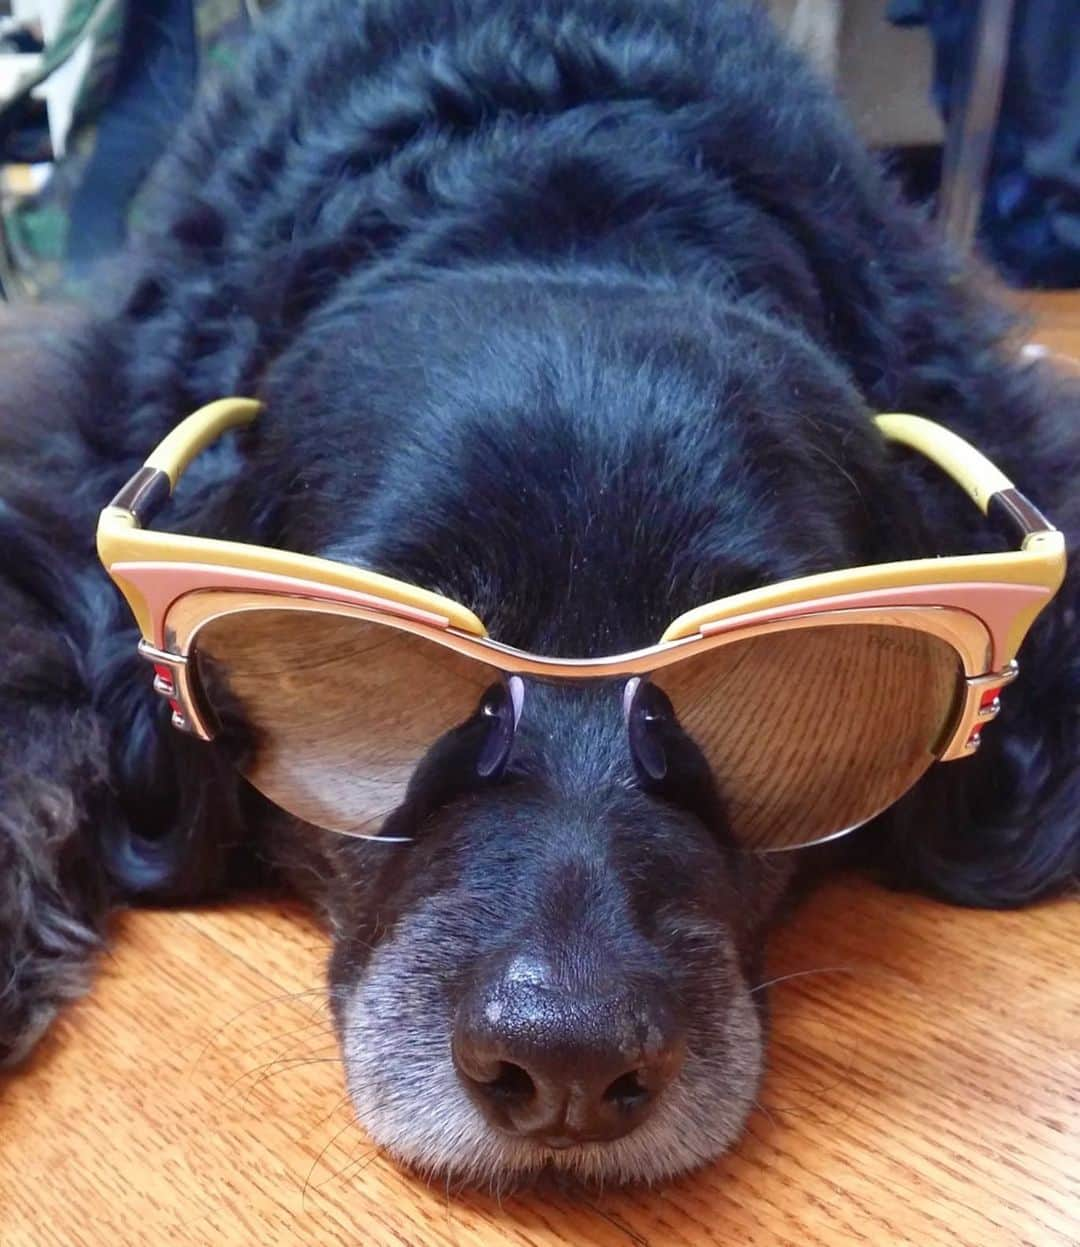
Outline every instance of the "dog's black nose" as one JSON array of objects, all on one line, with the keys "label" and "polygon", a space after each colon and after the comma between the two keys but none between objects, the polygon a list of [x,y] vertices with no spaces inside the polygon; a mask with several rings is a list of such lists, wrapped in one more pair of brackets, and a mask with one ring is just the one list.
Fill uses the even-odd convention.
[{"label": "dog's black nose", "polygon": [[478,980],[462,1002],[456,1018],[452,1051],[459,1076],[490,1122],[497,1127],[559,1148],[587,1141],[613,1140],[632,1131],[647,1117],[682,1065],[685,1041],[672,1004],[662,984],[634,985],[600,981],[594,994],[559,984],[543,966],[519,958]]}]

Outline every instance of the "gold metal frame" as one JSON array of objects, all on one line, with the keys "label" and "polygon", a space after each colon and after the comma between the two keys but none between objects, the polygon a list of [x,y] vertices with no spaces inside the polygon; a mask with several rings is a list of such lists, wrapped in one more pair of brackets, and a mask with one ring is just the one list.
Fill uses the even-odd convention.
[{"label": "gold metal frame", "polygon": [[653,647],[592,660],[527,654],[488,638],[482,621],[463,604],[407,583],[344,564],[263,547],[150,531],[143,526],[167,499],[193,457],[229,429],[252,423],[261,408],[253,399],[226,399],[209,405],[174,428],[102,514],[98,525],[98,548],[103,564],[127,599],[143,634],[140,650],[156,665],[155,689],[172,702],[175,725],[210,740],[212,730],[188,662],[200,628],[220,615],[272,607],[346,615],[417,633],[506,673],[543,680],[584,680],[643,675],[706,650],[767,632],[858,623],[892,624],[931,633],[951,643],[961,661],[965,681],[953,731],[941,748],[942,761],[967,756],[977,748],[983,725],[997,713],[997,691],[1016,676],[1015,654],[1032,624],[1060,586],[1065,572],[1064,538],[991,462],[953,432],[917,416],[894,414],[874,417],[883,438],[926,455],[955,481],[989,519],[1021,543],[1015,551],[874,565],[800,578],[707,603],[677,618]]},{"label": "gold metal frame", "polygon": [[[140,650],[157,668],[156,689],[174,702],[175,725],[209,741],[214,735],[211,717],[202,705],[189,660],[202,627],[225,615],[268,609],[327,613],[396,627],[477,660],[505,674],[557,681],[588,681],[647,675],[669,665],[718,647],[768,633],[808,628],[861,624],[889,625],[927,632],[949,643],[960,658],[970,691],[964,704],[977,699],[988,683],[997,688],[1013,679],[1013,670],[985,675],[990,640],[985,625],[968,612],[946,607],[904,607],[837,610],[777,619],[719,633],[701,634],[602,659],[567,659],[531,654],[486,638],[414,619],[391,616],[383,611],[336,602],[265,593],[204,591],[181,597],[169,615],[169,650],[160,650],[144,641]],[[970,724],[962,713],[947,742],[943,757],[968,738],[963,734],[981,720],[973,712]]]}]

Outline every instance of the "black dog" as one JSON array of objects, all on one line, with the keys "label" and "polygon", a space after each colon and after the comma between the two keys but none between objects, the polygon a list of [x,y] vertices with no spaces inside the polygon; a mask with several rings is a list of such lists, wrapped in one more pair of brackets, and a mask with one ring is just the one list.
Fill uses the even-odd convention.
[{"label": "black dog", "polygon": [[[738,852],[677,784],[658,790],[639,782],[608,694],[537,689],[502,781],[479,788],[447,775],[411,845],[354,842],[292,822],[239,781],[211,747],[171,731],[151,690],[129,615],[94,559],[95,514],[171,426],[205,401],[255,393],[267,406],[254,432],[200,459],[165,520],[179,529],[345,559],[445,593],[472,606],[499,640],[545,653],[595,655],[651,644],[676,613],[733,591],[807,573],[919,555],[997,549],[974,507],[942,476],[885,447],[868,418],[876,410],[914,411],[951,425],[990,454],[1068,533],[1079,534],[1080,395],[1021,362],[1003,324],[929,241],[930,232],[878,176],[828,95],[754,12],[734,3],[651,0],[303,0],[270,21],[238,75],[208,94],[159,173],[153,222],[91,310],[10,320],[2,335],[0,449],[0,1056],[18,1061],[63,1002],[86,990],[110,905],[207,896],[268,873],[291,879],[323,908],[334,934],[331,989],[357,1113],[377,1141],[416,1167],[498,1184],[556,1165],[594,1179],[656,1179],[710,1159],[738,1136],[762,1068],[763,1021],[755,985],[766,927],[797,866],[823,853],[761,858]],[[1021,677],[977,759],[936,768],[897,809],[845,842],[845,853],[894,881],[967,904],[1010,907],[1062,889],[1076,874],[1080,841],[1080,665],[1074,577],[1024,648]],[[651,1022],[665,1073],[611,1079],[611,1016],[628,1001]],[[569,1080],[608,1090],[575,1121],[546,1121],[545,1092]],[[504,1060],[487,1082],[467,1077],[470,1045]],[[502,1020],[480,1006],[496,993]]]}]

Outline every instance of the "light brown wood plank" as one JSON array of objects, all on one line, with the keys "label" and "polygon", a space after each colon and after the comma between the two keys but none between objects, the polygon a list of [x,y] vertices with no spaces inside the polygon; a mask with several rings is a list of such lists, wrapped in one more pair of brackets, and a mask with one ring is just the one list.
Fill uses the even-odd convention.
[{"label": "light brown wood plank", "polygon": [[125,915],[95,995],[71,1013],[21,1077],[2,1084],[0,1107],[0,1241],[7,1247],[94,1247],[98,1244],[399,1244],[714,1243],[817,1245],[878,1244],[1065,1247],[1080,1240],[1080,1010],[1074,966],[1080,910],[1073,900],[1014,915],[960,911],[851,881],[829,887],[781,933],[771,974],[833,968],[776,985],[772,1068],[746,1138],[732,1157],[659,1191],[606,1192],[586,1203],[549,1194],[496,1200],[423,1186],[378,1155],[351,1120],[321,988],[326,940],[299,906],[265,903],[196,912]]},{"label": "light brown wood plank", "polygon": [[1012,301],[1029,321],[1033,340],[1057,353],[1080,360],[1080,291],[1057,291],[1053,292],[1020,292],[1012,294]]}]

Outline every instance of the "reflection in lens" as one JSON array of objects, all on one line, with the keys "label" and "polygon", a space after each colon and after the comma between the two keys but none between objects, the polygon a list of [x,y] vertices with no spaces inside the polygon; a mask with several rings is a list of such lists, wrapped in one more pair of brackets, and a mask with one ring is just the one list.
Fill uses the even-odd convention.
[{"label": "reflection in lens", "polygon": [[[212,619],[200,629],[193,642],[199,686],[219,726],[223,747],[252,784],[276,804],[312,824],[349,834],[376,834],[387,815],[402,802],[417,764],[446,733],[479,716],[483,697],[503,684],[499,671],[414,633],[350,616],[279,607],[246,609]],[[471,765],[460,749],[450,760],[462,770]],[[478,757],[487,745],[486,733],[475,734]]]},{"label": "reflection in lens", "polygon": [[656,671],[651,679],[668,695],[681,727],[694,739],[712,767],[734,837],[744,846],[759,849],[787,848],[820,840],[867,821],[905,793],[934,761],[955,718],[963,670],[953,646],[926,632],[895,625],[837,624],[778,631],[728,643]]}]

